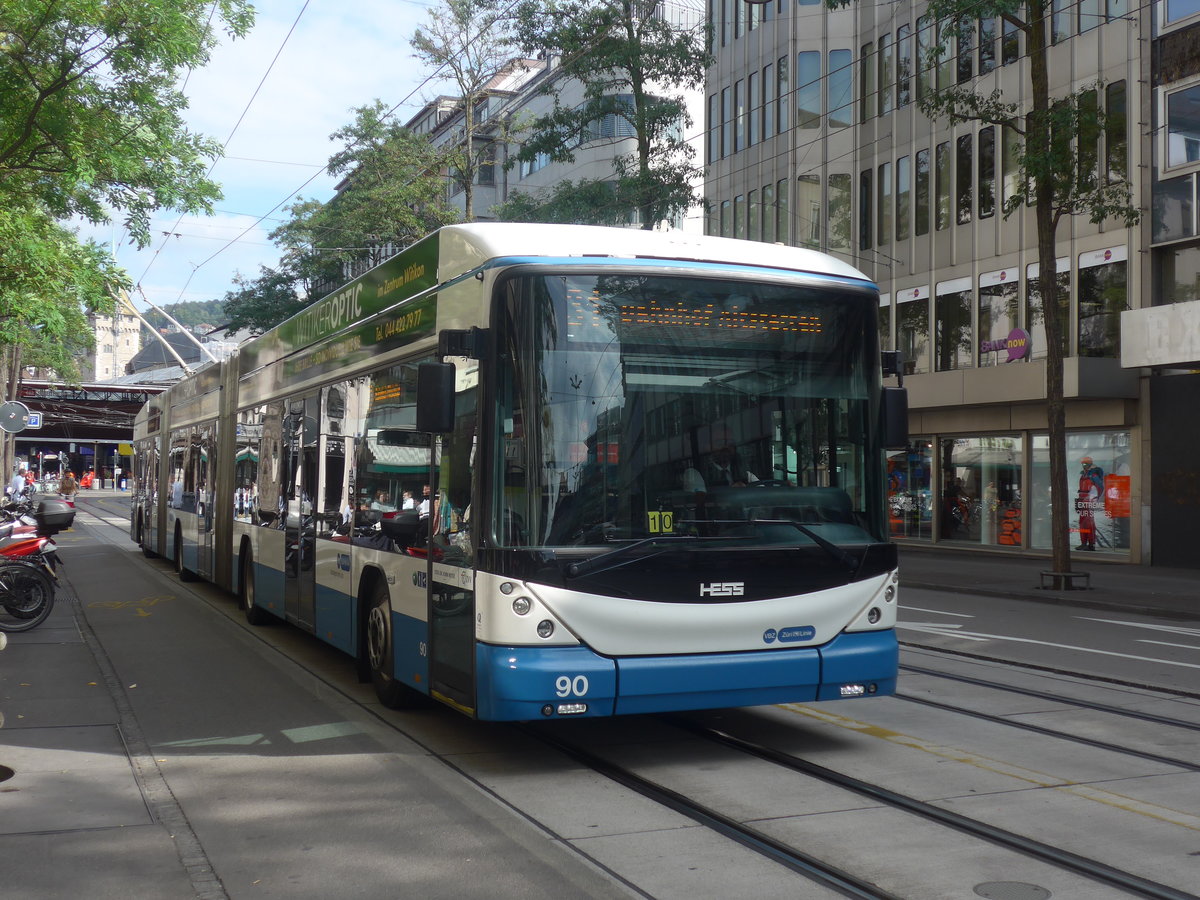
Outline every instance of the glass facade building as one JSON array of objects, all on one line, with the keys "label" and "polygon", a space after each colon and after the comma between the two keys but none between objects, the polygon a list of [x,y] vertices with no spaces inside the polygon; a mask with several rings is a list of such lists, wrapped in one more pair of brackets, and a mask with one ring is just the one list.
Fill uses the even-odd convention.
[{"label": "glass facade building", "polygon": [[[1035,217],[1019,175],[1020,137],[1000,125],[927,117],[918,101],[951,85],[1000,96],[1028,111],[1030,71],[1025,36],[1008,22],[986,17],[949,23],[931,20],[923,0],[859,3],[834,11],[816,2],[709,0],[715,62],[707,74],[708,135],[744,135],[742,140],[708,142],[705,192],[711,208],[707,232],[809,246],[844,258],[879,283],[882,298],[879,323],[882,346],[902,351],[910,405],[910,446],[888,456],[890,529],[895,539],[1040,554],[1050,549],[1046,368],[1047,339]],[[1154,453],[1156,429],[1164,429],[1185,391],[1158,391],[1154,383],[1200,368],[1200,114],[1200,4],[1163,0],[1139,7],[1103,0],[1092,4],[1055,6],[1049,61],[1052,99],[1076,90],[1082,112],[1074,143],[1081,183],[1127,186],[1141,220],[1132,226],[1115,216],[1094,223],[1085,215],[1065,216],[1056,231],[1055,252],[1061,331],[1072,546],[1131,562],[1200,565],[1199,561],[1169,551],[1171,540],[1150,513],[1152,495],[1171,467],[1200,484],[1200,458],[1167,459]],[[1200,494],[1189,507],[1200,514]]]}]

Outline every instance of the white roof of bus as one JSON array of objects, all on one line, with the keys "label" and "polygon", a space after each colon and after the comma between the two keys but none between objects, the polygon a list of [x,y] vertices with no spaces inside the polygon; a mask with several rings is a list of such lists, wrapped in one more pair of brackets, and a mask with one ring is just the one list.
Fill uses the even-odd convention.
[{"label": "white roof of bus", "polygon": [[762,242],[687,234],[676,231],[667,232],[608,227],[511,223],[474,223],[443,227],[438,234],[443,261],[451,259],[463,265],[465,270],[484,261],[501,257],[561,257],[604,256],[630,259],[638,257],[670,259],[769,267],[871,281],[865,274],[838,259],[816,251]]}]

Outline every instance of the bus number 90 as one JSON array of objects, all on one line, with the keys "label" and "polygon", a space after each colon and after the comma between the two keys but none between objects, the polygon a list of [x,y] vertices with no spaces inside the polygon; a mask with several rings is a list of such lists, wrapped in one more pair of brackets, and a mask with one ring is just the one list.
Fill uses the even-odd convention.
[{"label": "bus number 90", "polygon": [[582,675],[578,675],[573,678],[563,675],[557,678],[555,683],[556,689],[556,695],[561,698],[572,696],[580,697],[586,695],[588,691],[589,685],[587,677]]}]

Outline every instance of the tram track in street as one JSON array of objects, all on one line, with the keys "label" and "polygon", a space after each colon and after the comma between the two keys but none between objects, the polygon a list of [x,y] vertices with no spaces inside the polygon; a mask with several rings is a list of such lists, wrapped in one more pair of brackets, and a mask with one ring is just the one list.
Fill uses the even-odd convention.
[{"label": "tram track in street", "polygon": [[[1197,900],[1197,896],[1123,870],[1094,859],[986,823],[762,745],[676,714],[658,718],[696,737],[858,795],[880,805],[922,817],[959,833],[994,844],[1135,896],[1163,900]],[[534,735],[565,753],[583,765],[685,815],[770,858],[848,896],[886,898],[893,896],[859,877],[768,836],[763,832],[607,759],[581,745],[531,729]]]},{"label": "tram track in street", "polygon": [[[1133,896],[1177,900],[1198,900],[1194,895],[1076,853],[977,820],[802,759],[798,756],[747,740],[676,714],[656,718],[697,738],[855,794],[883,808],[917,816],[961,834],[999,846]],[[583,766],[790,870],[840,896],[893,900],[897,897],[839,860],[837,864],[791,845],[691,795],[698,791],[668,787],[602,756],[590,748],[563,738],[562,732],[533,725],[519,728]],[[496,791],[449,755],[438,752],[402,721],[356,699],[347,687],[321,670],[287,654],[269,634],[243,626],[245,631],[289,658],[292,663],[360,707],[376,721],[415,743],[500,803],[538,826],[642,896],[651,896]],[[901,667],[916,674],[950,678],[970,684],[1121,714],[1136,713],[1133,717],[1200,731],[1199,725],[1099,704],[1084,703],[1056,694],[911,666]],[[1017,724],[1004,717],[984,714],[932,700],[925,705],[1006,725]],[[234,607],[205,591],[206,604],[240,625],[240,617]],[[1135,754],[1144,759],[1197,772],[1200,765],[1150,754]],[[1071,735],[1036,726],[1030,729],[1051,738],[1072,739]],[[1084,740],[1090,747],[1128,754],[1125,748]],[[897,698],[906,702],[923,700],[901,695]]]}]

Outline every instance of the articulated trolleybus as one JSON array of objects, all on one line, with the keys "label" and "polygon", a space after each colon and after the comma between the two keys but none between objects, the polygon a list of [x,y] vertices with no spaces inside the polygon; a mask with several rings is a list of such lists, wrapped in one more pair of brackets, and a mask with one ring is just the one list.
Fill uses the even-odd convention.
[{"label": "articulated trolleybus", "polygon": [[482,720],[607,715],[884,695],[896,689],[897,553],[886,537],[884,448],[904,439],[904,388],[883,388],[876,286],[852,268],[820,253],[746,241],[592,227],[477,224],[445,227],[149,402],[137,418],[132,536],[147,554],[170,558],[181,578],[205,578],[233,592],[252,625],[282,619],[353,655],[383,703],[397,708],[435,699]]}]

